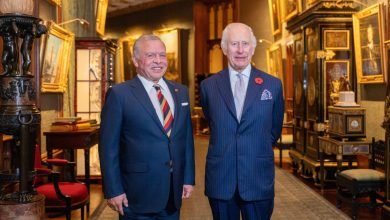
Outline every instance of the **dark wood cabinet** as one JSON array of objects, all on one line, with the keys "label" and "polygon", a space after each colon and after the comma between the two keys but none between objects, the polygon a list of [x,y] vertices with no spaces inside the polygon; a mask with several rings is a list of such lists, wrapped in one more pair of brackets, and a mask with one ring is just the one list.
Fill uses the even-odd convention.
[{"label": "dark wood cabinet", "polygon": [[[353,88],[356,82],[353,65],[354,59],[353,45],[352,14],[356,12],[355,9],[351,8],[347,5],[340,7],[336,4],[331,4],[319,1],[287,23],[287,28],[293,35],[293,52],[294,56],[293,65],[294,86],[293,121],[294,127],[293,131],[295,146],[290,152],[294,167],[294,169],[300,172],[305,176],[311,176],[318,184],[319,178],[319,161],[320,157],[319,144],[319,137],[323,136],[328,119],[327,112],[328,107],[338,101],[338,95],[340,87],[340,81],[345,79],[349,81]],[[336,162],[335,156],[330,156],[325,159],[325,169],[335,170]]]}]

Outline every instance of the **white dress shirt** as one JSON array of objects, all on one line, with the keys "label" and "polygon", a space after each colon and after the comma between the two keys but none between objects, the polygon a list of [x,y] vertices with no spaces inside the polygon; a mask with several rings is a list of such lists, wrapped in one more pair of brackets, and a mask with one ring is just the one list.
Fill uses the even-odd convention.
[{"label": "white dress shirt", "polygon": [[[140,80],[149,96],[150,99],[154,107],[158,117],[162,125],[163,125],[163,116],[159,101],[157,97],[157,94],[156,89],[152,86],[156,83],[148,80],[144,77],[139,74],[137,74],[137,76]],[[157,83],[160,87],[163,95],[167,101],[168,103],[173,116],[174,116],[174,103],[173,98],[170,92],[169,88],[164,80],[161,78]]]}]

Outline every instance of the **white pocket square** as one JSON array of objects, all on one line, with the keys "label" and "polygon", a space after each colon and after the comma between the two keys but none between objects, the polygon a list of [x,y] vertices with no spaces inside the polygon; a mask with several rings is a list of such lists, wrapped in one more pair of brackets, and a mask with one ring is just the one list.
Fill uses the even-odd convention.
[{"label": "white pocket square", "polygon": [[261,96],[261,100],[268,100],[272,99],[272,94],[269,90],[265,89],[265,91],[264,89]]},{"label": "white pocket square", "polygon": [[180,104],[182,105],[180,106],[188,106],[188,102],[184,102]]}]

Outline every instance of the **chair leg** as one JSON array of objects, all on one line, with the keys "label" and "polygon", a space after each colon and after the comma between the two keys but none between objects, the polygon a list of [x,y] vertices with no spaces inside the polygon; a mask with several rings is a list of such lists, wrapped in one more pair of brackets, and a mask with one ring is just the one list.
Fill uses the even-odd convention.
[{"label": "chair leg", "polygon": [[279,150],[279,167],[282,168],[282,149],[284,148],[280,147]]},{"label": "chair leg", "polygon": [[71,210],[67,208],[66,211],[66,220],[71,220]]},{"label": "chair leg", "polygon": [[85,209],[84,205],[82,208],[81,206],[81,220],[84,220],[84,207]]},{"label": "chair leg", "polygon": [[358,209],[359,208],[358,205],[357,197],[354,193],[352,196],[352,219],[355,219],[353,220],[357,219]]},{"label": "chair leg", "polygon": [[340,198],[341,194],[341,187],[337,186],[336,199],[336,207],[340,209],[341,208],[341,204],[342,202]]},{"label": "chair leg", "polygon": [[370,196],[369,194],[370,200],[370,208],[372,212],[374,212],[376,207],[376,192],[370,192]]}]

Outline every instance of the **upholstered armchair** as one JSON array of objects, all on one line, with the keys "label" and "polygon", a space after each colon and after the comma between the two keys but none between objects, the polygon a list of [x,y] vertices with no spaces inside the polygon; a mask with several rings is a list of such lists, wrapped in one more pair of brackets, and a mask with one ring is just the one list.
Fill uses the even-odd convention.
[{"label": "upholstered armchair", "polygon": [[[359,207],[368,207],[373,209],[379,206],[383,203],[377,203],[377,199],[384,201],[384,195],[380,193],[384,191],[385,181],[384,167],[385,165],[385,148],[386,150],[385,142],[380,140],[376,142],[373,137],[371,148],[370,169],[353,169],[345,170],[339,173],[336,178],[337,190],[337,205],[340,209],[342,202],[346,202],[352,205],[352,218],[357,219]],[[369,202],[365,199],[359,199],[363,197],[369,197]]]},{"label": "upholstered armchair", "polygon": [[[45,209],[49,216],[49,217],[53,217],[64,214],[66,215],[66,220],[71,220],[71,211],[77,209],[81,209],[81,219],[84,220],[84,206],[88,205],[89,201],[89,194],[87,188],[84,183],[76,181],[74,171],[75,162],[70,162],[63,159],[48,159],[47,161],[41,162],[47,167],[57,166],[65,168],[65,167],[70,167],[69,171],[70,175],[62,175],[61,173],[48,168],[44,168],[39,165],[39,163],[36,163],[36,177],[34,183],[34,187],[38,193],[45,196]],[[61,176],[66,176],[70,180],[61,181]],[[40,159],[40,156],[36,156],[36,159]],[[65,170],[67,169],[60,169]]]}]

